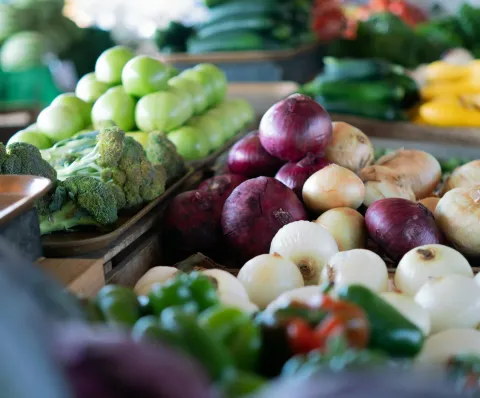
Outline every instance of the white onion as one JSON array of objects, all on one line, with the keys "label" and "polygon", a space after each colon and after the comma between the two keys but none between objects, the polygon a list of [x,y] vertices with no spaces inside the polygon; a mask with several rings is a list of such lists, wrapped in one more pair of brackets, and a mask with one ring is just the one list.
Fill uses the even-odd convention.
[{"label": "white onion", "polygon": [[455,65],[467,65],[474,61],[475,59],[474,55],[468,50],[464,48],[458,47],[460,48],[454,48],[449,50],[442,56],[442,60],[447,63]]},{"label": "white onion", "polygon": [[477,328],[480,324],[480,286],[471,278],[460,275],[453,274],[431,280],[424,284],[415,296],[415,300],[418,304],[429,312],[431,321],[432,333],[436,333],[445,330],[457,328]]},{"label": "white onion", "polygon": [[344,207],[329,210],[321,215],[315,222],[316,223],[321,225],[329,231],[336,241],[339,251],[345,251],[365,247],[367,239],[367,234],[364,217],[357,211],[353,209]]},{"label": "white onion", "polygon": [[308,304],[312,302],[312,300],[318,299],[322,294],[319,286],[307,286],[299,288],[283,293],[274,300],[267,306],[266,311],[275,311],[276,309],[283,308],[289,305],[292,301],[296,301],[302,303]]},{"label": "white onion", "polygon": [[158,283],[162,284],[173,277],[179,272],[177,268],[165,266],[158,266],[150,269],[138,280],[134,288],[135,293],[138,295],[147,295],[151,290],[152,286]]},{"label": "white onion", "polygon": [[250,314],[258,311],[260,309],[256,305],[250,302],[248,298],[234,294],[226,292],[219,292],[218,296],[220,301],[224,306],[236,308],[246,313]]},{"label": "white onion", "polygon": [[355,249],[350,251],[340,252],[332,257],[322,271],[321,282],[330,282],[334,283],[336,289],[353,284],[359,284],[367,287],[376,292],[386,292],[388,289],[388,270],[386,265],[382,258],[375,253],[371,251],[363,249]]},{"label": "white onion", "polygon": [[447,246],[436,244],[431,244],[418,247],[411,250],[403,256],[397,267],[394,278],[396,287],[405,294],[413,296],[429,279],[454,274],[458,274],[473,278],[473,272],[469,263],[465,257],[457,251]]},{"label": "white onion", "polygon": [[210,269],[201,271],[202,274],[206,275],[214,280],[219,295],[224,294],[233,294],[244,298],[248,300],[248,295],[244,287],[240,281],[236,277],[229,273],[225,271],[218,269]]},{"label": "white onion", "polygon": [[431,326],[430,318],[429,314],[426,310],[416,303],[412,297],[397,293],[389,292],[379,294],[382,298],[395,308],[406,318],[421,329],[426,336],[428,336],[430,332]]},{"label": "white onion", "polygon": [[305,285],[316,285],[319,281],[321,271],[331,256],[338,252],[338,248],[334,238],[327,229],[318,224],[307,221],[297,221],[286,225],[279,230],[272,240],[270,250],[271,254],[276,253],[296,264],[300,271],[303,277]]},{"label": "white onion", "polygon": [[422,364],[445,364],[452,356],[461,355],[480,355],[480,332],[473,329],[450,329],[431,336],[426,340],[422,350],[416,360],[417,363]]},{"label": "white onion", "polygon": [[319,214],[333,208],[342,207],[348,207],[356,209],[361,205],[365,197],[365,187],[363,183],[355,173],[348,169],[334,164],[332,164],[318,171],[308,178],[303,187],[302,193],[304,202],[308,209],[317,214]]},{"label": "white onion", "polygon": [[259,308],[264,308],[281,294],[287,291],[295,289],[304,286],[304,281],[301,273],[295,264],[289,260],[284,258],[278,254],[266,254],[257,256],[246,263],[239,271],[238,278],[245,288],[252,303],[256,304]]},{"label": "white onion", "polygon": [[332,122],[332,139],[326,150],[325,155],[326,159],[333,163],[351,170],[356,173],[361,169],[373,163],[374,159],[374,149],[368,137],[359,129],[345,122]]},{"label": "white onion", "polygon": [[480,285],[480,273],[478,273],[476,274],[474,279],[476,283]]},{"label": "white onion", "polygon": [[443,190],[443,194],[455,188],[470,188],[480,184],[480,160],[474,160],[463,165],[455,169],[451,175],[447,179],[444,185]]},{"label": "white onion", "polygon": [[448,239],[458,250],[467,255],[477,256],[480,255],[480,185],[472,188],[456,188],[449,191],[442,197],[437,206],[435,213],[435,218],[439,226]]}]

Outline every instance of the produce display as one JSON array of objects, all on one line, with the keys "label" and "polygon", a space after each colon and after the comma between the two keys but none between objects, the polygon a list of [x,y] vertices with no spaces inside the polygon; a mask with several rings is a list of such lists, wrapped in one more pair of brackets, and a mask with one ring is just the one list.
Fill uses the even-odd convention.
[{"label": "produce display", "polygon": [[[254,120],[253,108],[245,101],[240,99],[225,99],[227,84],[226,77],[220,69],[210,64],[200,64],[179,74],[172,68],[153,58],[145,56],[137,56],[129,49],[118,45],[104,52],[97,60],[95,71],[82,77],[78,83],[75,92],[61,95],[39,114],[36,124],[18,133],[11,138],[10,142],[21,141],[41,146],[42,150],[54,145],[50,152],[44,152],[46,156],[55,158],[58,146],[62,147],[61,154],[65,156],[71,145],[65,146],[64,140],[74,139],[80,133],[97,130],[109,125],[115,125],[132,137],[148,145],[148,134],[155,131],[167,133],[167,137],[175,146],[179,154],[187,161],[199,160],[220,148]],[[66,167],[70,162],[66,160],[62,167]],[[59,168],[58,162],[54,161],[53,166]],[[70,151],[72,155],[76,147]]]},{"label": "produce display", "polygon": [[[180,23],[173,21],[164,29],[156,32],[154,39],[161,52],[186,52],[196,54],[223,51],[237,51],[270,50],[290,48],[315,41],[315,34],[312,28],[316,27],[318,33],[326,36],[329,32],[320,31],[322,23],[315,19],[316,11],[313,0],[288,1],[264,0],[231,0],[218,2],[205,0],[205,4],[209,9],[206,20],[199,24],[187,27]],[[337,32],[342,26],[337,23]],[[339,16],[340,23],[343,14]]]},{"label": "produce display", "polygon": [[301,92],[314,98],[329,112],[343,114],[351,114],[381,120],[407,120],[407,111],[420,100],[418,85],[403,67],[382,60],[324,57],[324,71],[313,80],[302,87]]}]

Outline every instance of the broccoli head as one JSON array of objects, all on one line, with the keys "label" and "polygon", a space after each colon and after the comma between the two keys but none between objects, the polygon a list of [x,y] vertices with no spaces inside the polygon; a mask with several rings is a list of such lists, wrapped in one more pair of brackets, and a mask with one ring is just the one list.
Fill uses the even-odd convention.
[{"label": "broccoli head", "polygon": [[0,151],[0,159],[4,159],[1,168],[2,174],[25,175],[33,175],[47,178],[54,182],[57,180],[57,174],[55,169],[46,161],[42,157],[38,148],[30,144],[19,142],[10,144],[6,148],[6,156],[2,156]]},{"label": "broccoli head", "polygon": [[40,229],[42,234],[52,233],[51,232],[75,229],[80,226],[90,226],[104,228],[114,223],[118,219],[117,208],[117,194],[111,186],[94,177],[84,176],[72,176],[63,181],[59,181],[56,188],[50,198],[50,202],[47,214],[40,214]]},{"label": "broccoli head", "polygon": [[150,162],[155,165],[159,164],[163,166],[165,169],[167,177],[167,183],[170,183],[185,174],[186,170],[184,159],[179,155],[175,146],[167,137],[166,134],[159,132],[153,132],[149,134],[146,152],[147,157]]},{"label": "broccoli head", "polygon": [[93,150],[66,167],[58,170],[59,179],[80,175],[94,177],[104,182],[117,185],[124,195],[120,195],[117,189],[117,199],[120,207],[126,207],[130,208],[152,200],[161,195],[165,189],[166,177],[163,170],[152,165],[148,160],[142,146],[134,139],[125,135],[123,131],[115,127],[109,127],[101,130],[97,137],[97,143]]},{"label": "broccoli head", "polygon": [[6,149],[4,144],[0,142],[0,171],[2,167],[4,162],[6,161],[7,157]]}]

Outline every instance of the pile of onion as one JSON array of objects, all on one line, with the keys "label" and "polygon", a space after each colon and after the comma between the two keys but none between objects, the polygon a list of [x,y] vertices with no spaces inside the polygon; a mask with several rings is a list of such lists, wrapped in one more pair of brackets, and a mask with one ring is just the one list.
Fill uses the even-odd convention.
[{"label": "pile of onion", "polygon": [[370,236],[386,254],[394,260],[400,260],[407,252],[416,247],[428,244],[440,244],[444,242],[444,236],[438,227],[432,214],[426,207],[419,203],[400,198],[389,198],[375,201],[368,209],[365,216],[365,220],[368,232]]},{"label": "pile of onion", "polygon": [[240,140],[233,146],[229,152],[227,163],[230,171],[233,173],[243,175],[250,178],[261,176],[273,176],[281,166],[283,162],[268,153],[261,145],[259,136],[257,130],[249,134]]},{"label": "pile of onion", "polygon": [[328,112],[314,100],[306,96],[298,94],[295,94],[275,104],[265,113],[260,123],[259,132],[261,144],[269,154],[280,159],[288,161],[297,161],[303,158],[307,153],[322,154],[325,150],[331,139],[332,131],[332,123]]},{"label": "pile of onion", "polygon": [[459,167],[455,169],[451,175],[447,179],[444,185],[443,190],[443,194],[455,188],[471,188],[475,186],[480,185],[480,160],[474,160]]},{"label": "pile of onion", "polygon": [[323,157],[309,153],[304,158],[297,162],[289,162],[282,166],[275,176],[275,178],[294,191],[301,200],[302,198],[302,190],[305,183],[311,175],[327,166],[331,163]]},{"label": "pile of onion", "polygon": [[307,219],[307,215],[303,205],[292,190],[273,178],[267,177],[260,177],[243,182],[234,190],[225,203],[222,216],[222,228],[227,241],[243,258],[249,259],[261,254],[265,254],[269,252],[271,241],[280,228],[292,222]]}]

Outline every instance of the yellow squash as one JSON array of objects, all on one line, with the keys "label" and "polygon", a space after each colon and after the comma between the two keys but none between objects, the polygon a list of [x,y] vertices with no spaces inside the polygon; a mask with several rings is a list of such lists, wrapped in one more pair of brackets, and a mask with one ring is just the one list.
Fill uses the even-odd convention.
[{"label": "yellow squash", "polygon": [[420,119],[431,125],[446,127],[480,127],[480,110],[473,106],[466,106],[465,102],[459,98],[449,97],[444,97],[426,103],[420,106],[419,111],[419,115]]}]

